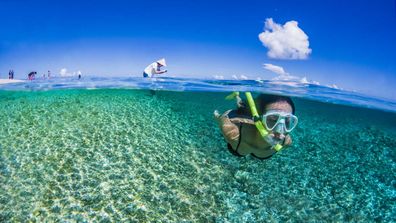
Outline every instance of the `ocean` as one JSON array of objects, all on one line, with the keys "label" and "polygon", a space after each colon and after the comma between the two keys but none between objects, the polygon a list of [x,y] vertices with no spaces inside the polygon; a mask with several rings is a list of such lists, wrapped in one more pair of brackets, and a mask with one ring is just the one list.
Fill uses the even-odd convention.
[{"label": "ocean", "polygon": [[[85,77],[81,81],[74,78],[58,78],[0,85],[0,222],[287,222],[396,222],[396,203],[396,102],[353,92],[315,85],[288,81],[212,80],[165,78],[161,79]],[[227,150],[226,143],[213,117],[213,110],[224,111],[235,108],[235,102],[223,99],[232,91],[279,94],[292,97],[300,123],[291,134],[293,145],[262,161],[252,156],[236,157]]]}]

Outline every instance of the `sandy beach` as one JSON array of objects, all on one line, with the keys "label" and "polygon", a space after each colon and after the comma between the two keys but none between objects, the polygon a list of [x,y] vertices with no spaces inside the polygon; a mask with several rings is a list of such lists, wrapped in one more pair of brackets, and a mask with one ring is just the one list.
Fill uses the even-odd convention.
[{"label": "sandy beach", "polygon": [[6,84],[11,83],[24,82],[25,80],[10,79],[0,79],[0,84]]}]

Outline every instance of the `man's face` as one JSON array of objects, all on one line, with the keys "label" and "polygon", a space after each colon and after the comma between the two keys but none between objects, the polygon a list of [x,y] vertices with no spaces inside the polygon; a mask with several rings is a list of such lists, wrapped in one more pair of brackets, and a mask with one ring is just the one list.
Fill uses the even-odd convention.
[{"label": "man's face", "polygon": [[[281,102],[277,102],[269,104],[265,107],[265,112],[272,111],[276,111],[288,113],[292,113],[292,108],[289,103],[282,101]],[[275,131],[271,131],[270,134],[275,140],[280,140],[278,141],[284,140],[285,136],[286,138],[287,133],[280,133]]]}]

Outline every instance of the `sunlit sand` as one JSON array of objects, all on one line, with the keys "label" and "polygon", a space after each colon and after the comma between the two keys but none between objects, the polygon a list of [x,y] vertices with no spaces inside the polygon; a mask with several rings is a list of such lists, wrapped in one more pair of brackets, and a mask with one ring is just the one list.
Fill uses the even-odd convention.
[{"label": "sunlit sand", "polygon": [[0,79],[0,84],[16,83],[20,82],[24,82],[25,80],[10,79]]}]

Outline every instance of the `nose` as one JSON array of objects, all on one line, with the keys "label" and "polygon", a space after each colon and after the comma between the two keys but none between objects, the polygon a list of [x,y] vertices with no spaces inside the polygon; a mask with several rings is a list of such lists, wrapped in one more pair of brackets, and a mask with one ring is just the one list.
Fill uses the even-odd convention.
[{"label": "nose", "polygon": [[274,129],[273,132],[279,134],[283,134],[285,131],[285,127],[284,123],[281,122],[277,124]]},{"label": "nose", "polygon": [[273,135],[274,133],[274,138],[277,139],[281,139],[285,138],[285,135],[282,133],[274,132]]}]

